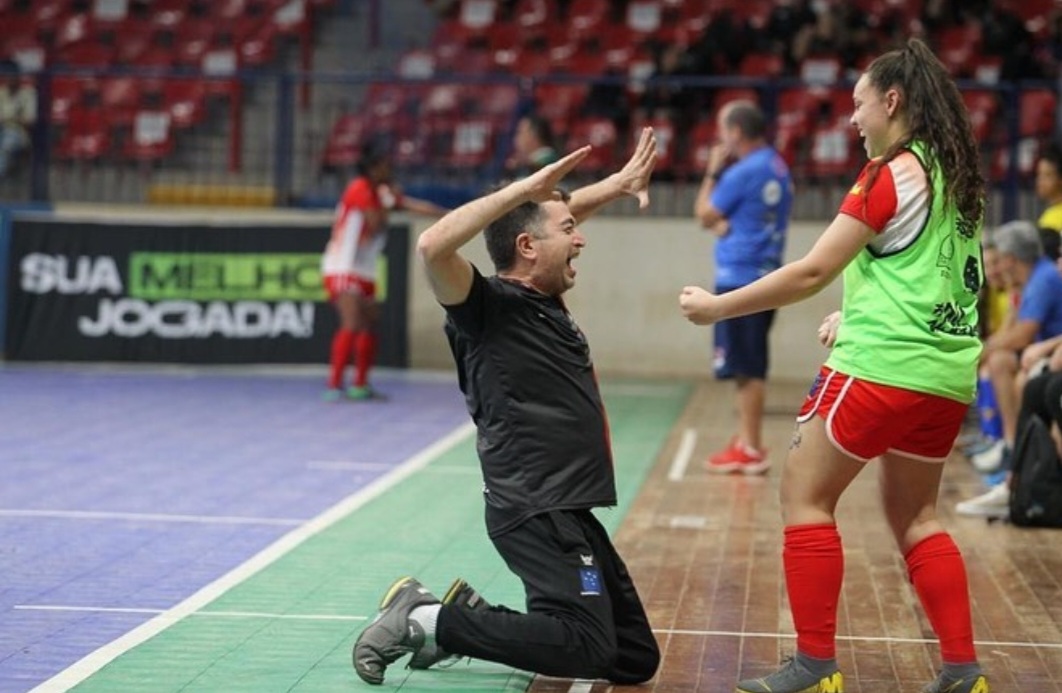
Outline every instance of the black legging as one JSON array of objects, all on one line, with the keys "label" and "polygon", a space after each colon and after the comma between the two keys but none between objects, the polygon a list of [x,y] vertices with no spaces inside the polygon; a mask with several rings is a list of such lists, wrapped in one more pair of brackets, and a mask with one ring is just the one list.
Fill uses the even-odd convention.
[{"label": "black legging", "polygon": [[[1048,372],[1027,381],[1022,393],[1022,401],[1017,423],[1017,432],[1022,431],[1030,416],[1038,416],[1048,428],[1053,423],[1062,428],[1062,372]],[[1009,469],[1011,464],[1008,458],[1007,463]]]}]

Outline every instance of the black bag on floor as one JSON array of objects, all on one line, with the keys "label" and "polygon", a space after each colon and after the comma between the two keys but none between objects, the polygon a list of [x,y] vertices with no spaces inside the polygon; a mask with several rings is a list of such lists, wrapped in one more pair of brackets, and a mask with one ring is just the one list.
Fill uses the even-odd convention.
[{"label": "black bag on floor", "polygon": [[1054,442],[1045,424],[1039,417],[1031,416],[1019,436],[1012,456],[1013,470],[1010,485],[1009,514],[1010,520],[1014,525],[1032,527],[1051,527],[1062,528],[1062,468]]}]

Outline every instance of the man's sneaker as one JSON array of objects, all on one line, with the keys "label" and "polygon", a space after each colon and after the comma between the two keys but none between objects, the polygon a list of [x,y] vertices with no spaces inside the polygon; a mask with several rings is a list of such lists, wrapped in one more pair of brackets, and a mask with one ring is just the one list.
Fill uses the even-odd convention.
[{"label": "man's sneaker", "polygon": [[419,624],[408,618],[415,607],[439,604],[439,600],[418,581],[411,577],[403,577],[392,584],[381,601],[380,611],[370,624],[360,634],[353,648],[353,664],[358,676],[369,684],[378,685],[383,682],[386,667],[407,653],[415,653],[424,646],[427,637]]},{"label": "man's sneaker", "polygon": [[[482,596],[463,579],[457,577],[451,585],[442,599],[442,604],[479,611],[489,609],[490,605]],[[408,665],[409,669],[423,670],[446,660],[458,661],[462,657],[446,653],[433,639],[429,638],[421,648],[415,652]]]},{"label": "man's sneaker", "polygon": [[736,693],[844,693],[843,677],[840,671],[835,671],[825,676],[814,675],[794,658],[790,658],[780,670],[766,677],[741,681],[737,684]]},{"label": "man's sneaker", "polygon": [[988,448],[980,452],[973,454],[970,458],[972,464],[977,471],[983,473],[989,473],[997,471],[1002,467],[1007,451],[1006,443],[1002,440],[997,440]]},{"label": "man's sneaker", "polygon": [[772,464],[766,457],[765,451],[755,449],[744,444],[738,437],[734,437],[725,449],[710,456],[706,463],[706,468],[712,473],[724,473],[739,472],[747,475],[764,474]]},{"label": "man's sneaker", "polygon": [[985,676],[979,674],[956,681],[952,680],[945,680],[943,672],[941,673],[936,680],[922,688],[922,693],[991,693]]},{"label": "man's sneaker", "polygon": [[1009,514],[1009,503],[1010,493],[1008,484],[1004,482],[993,487],[985,493],[969,500],[958,503],[955,509],[958,514],[962,515],[1001,519],[1006,518]]}]

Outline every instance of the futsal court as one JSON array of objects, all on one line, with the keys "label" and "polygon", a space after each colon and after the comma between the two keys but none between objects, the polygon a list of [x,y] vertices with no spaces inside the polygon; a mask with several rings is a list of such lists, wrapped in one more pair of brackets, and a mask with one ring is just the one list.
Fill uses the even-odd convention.
[{"label": "futsal court", "polygon": [[[452,375],[383,371],[377,380],[383,401],[326,403],[319,399],[323,374],[319,369],[115,368],[8,365],[0,367],[0,693],[32,691],[164,692],[515,691],[582,693],[626,690],[729,693],[738,677],[768,673],[795,644],[784,593],[777,491],[780,466],[804,383],[772,383],[766,440],[777,466],[764,478],[713,476],[704,471],[700,460],[726,442],[732,423],[730,387],[712,382],[603,380],[616,458],[619,505],[596,512],[613,534],[641,590],[665,657],[657,678],[641,688],[546,678],[468,658],[447,668],[414,672],[394,663],[380,688],[363,684],[352,671],[349,650],[390,582],[413,574],[439,593],[461,575],[493,602],[522,608],[521,589],[486,540],[474,434]],[[980,657],[996,691],[1062,693],[1062,534],[954,516],[953,504],[983,490],[971,467],[957,456],[948,463],[941,515],[967,557]],[[842,501],[838,519],[846,550],[845,587],[839,614],[839,657],[849,693],[918,691],[938,666],[931,631],[906,582],[904,566],[881,519],[872,464]]]}]

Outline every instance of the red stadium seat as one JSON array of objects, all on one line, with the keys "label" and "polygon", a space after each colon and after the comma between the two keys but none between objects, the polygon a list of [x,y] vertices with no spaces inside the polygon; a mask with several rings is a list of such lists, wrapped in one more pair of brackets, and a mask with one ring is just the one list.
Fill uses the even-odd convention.
[{"label": "red stadium seat", "polygon": [[[1035,172],[1036,163],[1040,155],[1041,143],[1037,137],[1023,137],[1018,141],[1017,148],[1016,171],[1019,178],[1026,180],[1032,177]],[[991,170],[991,178],[997,181],[1003,180],[1009,174],[1010,164],[1010,149],[1004,142],[996,151],[992,159]]]},{"label": "red stadium seat", "polygon": [[158,26],[174,28],[180,25],[188,14],[189,4],[186,0],[153,0],[150,6],[151,17],[151,21]]},{"label": "red stadium seat", "polygon": [[341,170],[352,166],[357,163],[367,129],[367,123],[364,116],[354,113],[343,114],[334,124],[325,145],[322,157],[322,165],[327,168]]},{"label": "red stadium seat", "polygon": [[363,112],[374,122],[383,122],[399,120],[407,116],[416,105],[422,92],[421,87],[402,84],[374,82],[368,87],[363,104]]},{"label": "red stadium seat", "polygon": [[495,123],[503,122],[511,119],[515,113],[520,103],[521,95],[518,87],[511,84],[484,84],[480,85],[468,85],[465,89],[465,98],[471,106],[470,110],[477,115],[490,120]]},{"label": "red stadium seat", "polygon": [[572,123],[568,132],[567,145],[569,149],[580,147],[589,144],[593,147],[590,153],[580,164],[580,170],[598,173],[609,171],[615,166],[618,137],[617,130],[612,120],[604,117],[587,116],[576,118]]},{"label": "red stadium seat", "polygon": [[132,77],[121,76],[104,78],[100,86],[100,104],[107,111],[111,127],[127,127],[132,125],[136,112],[140,106],[141,98],[140,86],[137,79]]},{"label": "red stadium seat", "polygon": [[982,35],[980,25],[972,22],[965,25],[947,27],[941,30],[937,37],[936,55],[954,77],[967,77],[971,72],[973,57],[979,53]]},{"label": "red stadium seat", "polygon": [[513,20],[524,36],[525,44],[534,45],[544,41],[549,34],[562,31],[558,24],[558,13],[555,0],[518,0],[512,14]]},{"label": "red stadium seat", "polygon": [[547,52],[531,50],[522,50],[516,56],[514,62],[510,68],[511,72],[515,75],[523,77],[534,77],[539,78],[544,77],[549,74],[552,64],[551,58]]},{"label": "red stadium seat", "polygon": [[847,119],[839,118],[831,122],[820,124],[811,133],[807,173],[814,178],[820,179],[851,178],[857,173],[859,151],[856,130],[848,124]]},{"label": "red stadium seat", "polygon": [[183,21],[176,29],[174,37],[176,61],[178,65],[189,67],[199,67],[205,54],[213,47],[218,26],[215,22],[207,18],[194,18]]},{"label": "red stadium seat", "polygon": [[999,110],[999,104],[995,93],[987,90],[966,90],[961,93],[968,111],[974,135],[978,141],[985,142],[989,137]]},{"label": "red stadium seat", "polygon": [[77,13],[63,16],[59,21],[52,42],[53,50],[61,50],[66,47],[85,41],[92,36],[91,17],[86,13]]},{"label": "red stadium seat", "polygon": [[97,107],[75,109],[71,114],[69,121],[60,138],[55,151],[56,157],[63,160],[96,161],[105,156],[110,148],[111,138],[107,115],[103,110]]},{"label": "red stadium seat", "polygon": [[53,124],[61,125],[67,123],[72,115],[81,104],[84,94],[89,90],[97,87],[95,79],[76,76],[57,75],[52,78],[51,87],[51,98],[50,117]]},{"label": "red stadium seat", "polygon": [[703,175],[707,168],[710,150],[717,143],[717,124],[715,118],[703,118],[696,123],[690,133],[688,143],[686,148],[689,156],[686,162],[694,176]]},{"label": "red stadium seat", "polygon": [[570,34],[576,38],[582,39],[593,36],[599,32],[605,23],[610,13],[609,3],[605,0],[572,0],[567,12],[566,21]]},{"label": "red stadium seat", "polygon": [[534,98],[536,105],[536,112],[549,121],[554,130],[558,134],[566,132],[570,121],[582,106],[586,99],[589,89],[586,84],[574,83],[541,83],[535,86]]},{"label": "red stadium seat", "polygon": [[784,60],[779,56],[772,53],[749,53],[742,60],[739,67],[739,74],[752,77],[772,78],[780,76],[784,70]]},{"label": "red stadium seat", "polygon": [[445,165],[455,169],[484,166],[490,163],[494,153],[494,146],[497,128],[490,120],[482,119],[470,119],[456,122],[453,129],[451,145],[443,160]]},{"label": "red stadium seat", "polygon": [[124,158],[146,163],[157,162],[171,154],[175,147],[175,142],[169,113],[165,111],[155,111],[144,110],[137,112],[133,124],[131,136],[126,142],[122,152]]},{"label": "red stadium seat", "polygon": [[232,39],[236,46],[239,56],[239,64],[250,67],[259,67],[269,64],[275,59],[278,36],[276,25],[262,18],[250,16],[233,19],[230,24]]},{"label": "red stadium seat", "polygon": [[523,51],[526,44],[520,27],[512,22],[499,22],[493,24],[488,35],[487,44],[487,49],[491,54],[493,65],[506,71],[510,70],[517,59],[519,53]]},{"label": "red stadium seat", "polygon": [[188,128],[199,124],[205,120],[206,112],[207,89],[204,81],[196,78],[169,78],[162,83],[162,97],[163,107],[170,113],[172,126],[176,128]]},{"label": "red stadium seat", "polygon": [[657,159],[653,174],[666,178],[686,173],[686,163],[677,151],[676,142],[677,133],[673,120],[667,114],[655,114],[647,118],[636,118],[631,129],[635,136],[640,136],[642,127],[649,126],[654,129],[656,140]]},{"label": "red stadium seat", "polygon": [[420,112],[423,117],[431,119],[442,119],[453,118],[459,115],[463,99],[463,86],[451,83],[439,83],[429,87],[420,104]]},{"label": "red stadium seat", "polygon": [[1042,89],[1022,90],[1019,100],[1019,131],[1021,136],[1043,136],[1051,133],[1054,127],[1057,98],[1052,90]]},{"label": "red stadium seat", "polygon": [[89,41],[84,41],[69,46],[57,52],[55,58],[56,64],[70,67],[93,68],[102,69],[113,65],[116,51],[114,47]]}]

